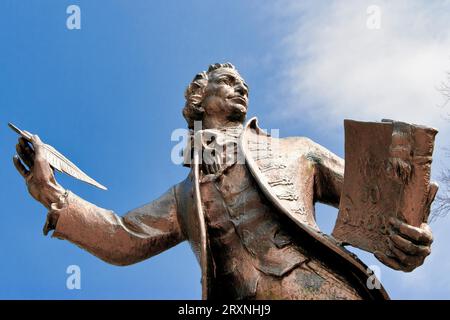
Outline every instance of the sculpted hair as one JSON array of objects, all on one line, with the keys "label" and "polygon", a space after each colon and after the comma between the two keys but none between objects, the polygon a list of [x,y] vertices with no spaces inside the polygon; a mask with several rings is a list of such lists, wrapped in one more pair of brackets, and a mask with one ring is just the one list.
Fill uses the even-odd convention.
[{"label": "sculpted hair", "polygon": [[188,124],[188,129],[194,129],[194,121],[201,121],[203,118],[204,110],[201,105],[203,100],[204,94],[205,89],[207,85],[209,77],[209,73],[221,68],[229,68],[235,70],[237,69],[230,63],[216,63],[210,65],[207,71],[202,72],[197,74],[192,81],[188,86],[185,91],[184,95],[186,100],[185,105],[183,109],[183,115],[186,120]]}]

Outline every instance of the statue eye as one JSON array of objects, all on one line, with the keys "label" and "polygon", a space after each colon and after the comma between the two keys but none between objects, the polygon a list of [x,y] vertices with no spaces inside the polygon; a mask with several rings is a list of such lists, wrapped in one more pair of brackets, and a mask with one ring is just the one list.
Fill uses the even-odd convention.
[{"label": "statue eye", "polygon": [[227,77],[223,77],[225,78],[220,78],[218,81],[218,83],[229,85],[231,86],[234,80],[234,79]]}]

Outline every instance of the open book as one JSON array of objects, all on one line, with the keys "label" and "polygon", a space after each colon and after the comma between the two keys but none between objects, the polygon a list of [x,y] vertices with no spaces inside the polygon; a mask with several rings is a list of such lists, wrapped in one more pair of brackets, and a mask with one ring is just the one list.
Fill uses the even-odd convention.
[{"label": "open book", "polygon": [[370,252],[380,251],[389,252],[388,236],[390,217],[395,217],[413,226],[419,226],[428,219],[428,208],[430,196],[430,176],[434,139],[438,131],[432,128],[388,120],[380,122],[364,122],[345,120],[345,167],[344,184],[340,202],[338,218],[332,235],[340,241]]}]

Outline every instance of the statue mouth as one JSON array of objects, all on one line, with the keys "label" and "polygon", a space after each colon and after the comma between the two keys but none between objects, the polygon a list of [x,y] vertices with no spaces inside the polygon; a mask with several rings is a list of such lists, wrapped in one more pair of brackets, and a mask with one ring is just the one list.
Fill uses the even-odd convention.
[{"label": "statue mouth", "polygon": [[235,97],[230,97],[229,100],[238,104],[240,104],[244,106],[247,106],[248,100],[245,98],[241,96],[233,96]]}]

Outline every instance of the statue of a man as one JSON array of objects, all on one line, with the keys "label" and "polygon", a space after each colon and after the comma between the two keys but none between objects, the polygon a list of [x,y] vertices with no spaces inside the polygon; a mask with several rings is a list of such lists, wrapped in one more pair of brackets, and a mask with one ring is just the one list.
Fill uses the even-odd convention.
[{"label": "statue of a man", "polygon": [[[20,137],[14,164],[25,180],[30,194],[49,210],[43,233],[54,230],[53,236],[70,241],[109,263],[117,265],[129,265],[149,258],[185,240],[189,241],[202,269],[203,298],[262,299],[385,299],[389,297],[382,287],[373,290],[366,284],[370,273],[364,264],[331,237],[320,232],[315,220],[314,204],[318,201],[337,207],[343,186],[344,160],[307,138],[297,137],[278,139],[265,134],[258,126],[256,118],[244,125],[248,102],[248,87],[233,65],[227,63],[211,65],[208,70],[197,75],[185,91],[186,103],[183,113],[193,137],[199,137],[200,143],[189,144],[184,153],[185,163],[190,169],[187,178],[174,186],[158,199],[121,217],[111,211],[100,208],[65,189],[56,181],[53,171],[43,155],[42,143],[37,136],[33,136],[32,146]],[[430,251],[432,235],[427,223],[415,228],[400,221],[393,221],[390,236],[392,251],[389,256],[384,253],[375,254],[380,261],[394,269],[410,271],[421,265]],[[213,153],[213,161],[201,161],[198,156],[205,150],[221,144],[226,151]],[[195,128],[195,121],[201,122],[201,131]],[[238,153],[243,154],[244,162],[240,160]]]}]

